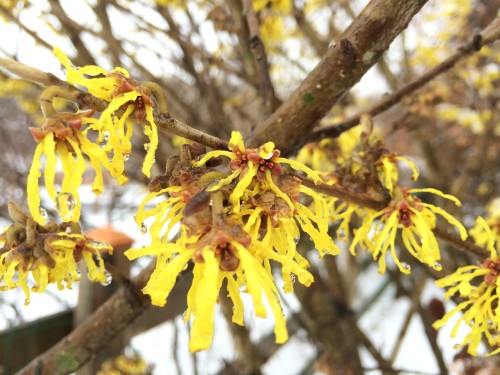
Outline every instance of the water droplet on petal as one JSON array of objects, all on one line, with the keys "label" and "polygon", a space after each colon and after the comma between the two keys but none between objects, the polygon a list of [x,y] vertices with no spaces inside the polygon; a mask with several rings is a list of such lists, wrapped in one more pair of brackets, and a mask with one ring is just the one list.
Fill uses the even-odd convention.
[{"label": "water droplet on petal", "polygon": [[435,263],[434,261],[433,268],[437,270],[441,270],[442,268],[442,267],[441,263],[436,261]]},{"label": "water droplet on petal", "polygon": [[130,157],[130,154],[126,153],[127,154],[123,154],[123,157],[124,161],[128,161]]},{"label": "water droplet on petal", "polygon": [[146,225],[142,222],[141,225],[141,232],[142,234],[146,234],[148,230]]},{"label": "water droplet on petal", "polygon": [[107,146],[109,139],[109,133],[107,132],[105,132],[99,144],[101,148],[105,148]]},{"label": "water droplet on petal", "polygon": [[96,247],[109,246],[106,242],[98,241],[94,240],[89,244],[93,247]]},{"label": "water droplet on petal", "polygon": [[63,220],[71,219],[73,216],[73,212],[76,205],[76,200],[72,193],[59,193],[56,198],[56,203],[57,209],[60,215]]},{"label": "water droplet on petal", "polygon": [[48,216],[47,212],[44,208],[40,207],[39,208],[39,213],[43,218],[47,218]]},{"label": "water droplet on petal", "polygon": [[101,285],[105,286],[109,286],[111,284],[112,280],[112,275],[107,271],[104,272],[105,280],[100,283]]},{"label": "water droplet on petal", "polygon": [[404,262],[401,262],[401,268],[407,271],[411,271],[411,267],[408,263]]}]

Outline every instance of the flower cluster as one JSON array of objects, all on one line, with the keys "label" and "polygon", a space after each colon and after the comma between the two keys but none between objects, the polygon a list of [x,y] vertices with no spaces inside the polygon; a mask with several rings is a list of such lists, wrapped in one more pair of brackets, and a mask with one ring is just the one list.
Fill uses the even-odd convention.
[{"label": "flower cluster", "polygon": [[[340,186],[350,192],[354,192],[361,196],[380,201],[380,209],[362,208],[334,197],[326,197],[330,211],[330,220],[338,223],[337,235],[339,239],[348,240],[354,215],[361,220],[361,224],[354,231],[354,237],[350,243],[350,252],[354,255],[357,246],[367,250],[379,264],[379,272],[384,273],[386,269],[386,255],[389,250],[401,273],[410,273],[411,268],[408,263],[400,261],[396,245],[397,233],[401,233],[402,242],[407,251],[420,262],[441,270],[439,246],[432,230],[436,227],[437,215],[441,216],[458,229],[463,240],[467,237],[466,231],[459,221],[442,209],[429,203],[421,201],[415,194],[436,194],[459,205],[459,201],[454,197],[431,188],[425,189],[409,189],[401,186],[397,161],[403,161],[411,168],[413,181],[418,178],[418,170],[413,162],[406,158],[391,152],[368,129],[368,133],[353,131],[343,134],[340,140],[324,140],[316,144],[308,144],[298,155],[314,168],[323,168],[322,179],[327,185]],[[371,129],[368,123],[365,128]]]},{"label": "flower cluster", "polygon": [[[37,223],[44,224],[45,220],[40,213],[39,179],[41,175],[40,168],[44,169],[45,186],[50,197],[56,204],[60,215],[64,221],[78,222],[80,215],[80,202],[78,191],[86,165],[83,155],[88,157],[96,175],[92,187],[94,193],[99,194],[104,190],[102,167],[106,170],[122,185],[126,183],[127,179],[124,173],[125,163],[132,149],[133,124],[135,120],[143,125],[144,132],[150,141],[144,145],[147,151],[142,168],[143,173],[149,177],[158,143],[158,131],[154,120],[152,96],[156,98],[161,112],[167,112],[166,103],[157,85],[150,83],[141,83],[131,78],[124,68],[116,68],[110,73],[97,66],[74,67],[66,55],[56,47],[54,53],[66,70],[68,83],[85,87],[95,97],[109,103],[98,119],[93,117],[94,111],[74,113],[55,112],[51,101],[60,96],[68,100],[75,100],[64,88],[48,87],[42,95],[42,107],[46,118],[42,127],[30,129],[35,139],[39,143],[36,149],[28,179],[28,197],[30,212]],[[55,178],[59,159],[64,175],[60,189],[55,187]],[[47,161],[42,165],[43,155]],[[135,118],[130,117],[135,112]]]},{"label": "flower cluster", "polygon": [[[65,221],[78,222],[80,215],[80,201],[78,191],[86,165],[84,154],[89,158],[96,175],[92,185],[93,193],[100,194],[104,188],[102,172],[102,167],[109,171],[122,184],[126,179],[119,170],[115,169],[113,164],[108,159],[106,152],[98,145],[89,141],[85,134],[81,130],[82,126],[90,121],[93,110],[74,114],[70,113],[57,113],[47,118],[41,128],[30,128],[33,136],[38,143],[33,159],[27,182],[27,193],[30,212],[37,223],[44,224],[46,218],[40,213],[40,203],[39,182],[42,156],[45,156],[45,163],[43,167],[45,186],[50,197],[56,204],[61,218]],[[56,169],[58,162],[57,155],[60,159],[64,176],[59,193],[56,189],[55,184]]]},{"label": "flower cluster", "polygon": [[500,241],[500,237],[492,231],[487,222],[483,218],[478,217],[474,228],[470,231],[475,240],[476,244],[480,244],[490,251],[490,257],[478,264],[461,267],[452,274],[437,281],[437,285],[442,288],[449,287],[444,297],[448,299],[458,293],[464,300],[442,318],[434,323],[433,327],[437,329],[441,327],[449,321],[451,317],[460,312],[464,313],[454,325],[451,335],[455,337],[462,322],[469,328],[469,332],[457,347],[468,346],[467,351],[473,355],[477,355],[477,350],[482,338],[486,339],[490,347],[499,347],[489,354],[492,355],[500,353],[500,339],[499,331],[500,327],[500,281],[499,277],[500,271],[500,259],[498,251]]},{"label": "flower cluster", "polygon": [[440,215],[459,230],[462,240],[467,237],[467,232],[459,221],[442,209],[429,203],[425,203],[413,194],[420,193],[432,193],[452,201],[459,206],[459,201],[454,197],[431,188],[423,189],[403,189],[397,188],[393,193],[393,198],[385,208],[379,211],[368,210],[361,226],[355,231],[355,235],[349,249],[354,254],[355,248],[358,244],[372,254],[374,259],[378,259],[380,273],[384,273],[386,268],[385,254],[390,250],[392,256],[400,271],[404,273],[410,273],[411,268],[408,264],[400,261],[395,248],[395,242],[398,229],[400,229],[402,241],[408,252],[420,262],[440,271],[441,267],[439,246],[432,230],[436,225],[436,215]]},{"label": "flower cluster", "polygon": [[98,66],[87,66],[76,69],[66,55],[60,49],[55,48],[54,53],[66,70],[66,75],[69,83],[87,88],[91,95],[110,103],[102,113],[99,119],[94,120],[90,129],[97,131],[99,135],[98,141],[105,142],[105,150],[108,154],[112,154],[112,162],[115,169],[123,172],[124,164],[131,151],[131,138],[133,134],[133,125],[130,116],[135,112],[135,119],[141,123],[145,119],[144,132],[150,142],[147,146],[147,151],[142,170],[146,176],[150,178],[150,170],[154,162],[154,155],[158,145],[157,127],[153,115],[153,102],[151,98],[154,89],[157,100],[161,100],[162,110],[166,111],[166,104],[163,99],[159,99],[159,90],[155,90],[156,85],[138,82],[130,77],[129,73],[124,68],[115,68],[111,73]]},{"label": "flower cluster", "polygon": [[[150,185],[151,192],[141,204],[136,220],[142,228],[146,219],[155,218],[149,229],[153,244],[147,247],[127,250],[126,255],[131,259],[146,255],[157,256],[156,268],[143,292],[150,295],[153,304],[163,306],[179,274],[193,262],[194,281],[188,294],[188,309],[184,319],[194,316],[190,345],[190,351],[207,349],[212,342],[214,306],[223,282],[234,305],[233,322],[243,325],[243,303],[240,295],[242,288],[251,295],[256,315],[264,318],[267,312],[261,296],[265,296],[274,315],[276,342],[285,342],[288,336],[279,296],[272,273],[271,262],[280,263],[286,292],[292,291],[294,279],[307,286],[314,280],[307,270],[309,263],[296,249],[296,242],[301,230],[309,234],[321,254],[337,254],[338,250],[328,233],[328,209],[325,201],[310,189],[301,185],[300,179],[283,173],[283,163],[317,180],[318,176],[311,170],[298,162],[279,157],[279,153],[270,142],[257,149],[246,149],[240,134],[234,131],[229,143],[230,151],[213,151],[206,153],[195,145],[184,145],[180,158],[175,159],[167,165],[167,174],[156,178]],[[180,233],[175,242],[168,242],[168,235],[174,225],[180,222]],[[146,203],[167,192],[169,197],[150,209],[145,209]],[[221,162],[220,157],[229,157],[228,172],[223,172],[213,169]],[[313,201],[312,209],[298,202],[301,192]]]},{"label": "flower cluster", "polygon": [[[0,236],[0,290],[6,290],[21,287],[26,296],[26,304],[30,303],[30,291],[43,293],[48,284],[56,283],[59,289],[71,288],[73,282],[81,278],[76,264],[80,259],[84,260],[88,269],[89,280],[106,283],[108,277],[105,270],[101,252],[109,252],[113,249],[110,246],[92,241],[81,234],[78,225],[73,223],[65,223],[58,225],[51,221],[44,226],[38,225],[31,216],[25,214],[13,203],[9,201],[9,213],[14,222]],[[28,284],[28,276],[31,273],[36,285],[30,288]]]},{"label": "flower cluster", "polygon": [[[296,161],[282,157],[272,141],[255,148],[246,148],[241,133],[233,131],[226,150],[206,151],[205,146],[195,143],[181,146],[181,155],[169,159],[165,174],[155,177],[149,185],[149,193],[140,204],[135,220],[143,233],[149,232],[152,244],[125,252],[130,261],[146,255],[155,257],[156,266],[143,290],[155,305],[164,306],[178,278],[187,268],[193,272],[193,281],[187,296],[186,321],[193,319],[189,348],[193,352],[210,348],[214,333],[214,312],[221,290],[225,289],[234,306],[232,321],[244,325],[244,306],[241,292],[251,296],[256,316],[266,317],[269,307],[274,317],[276,342],[282,343],[289,339],[279,293],[273,274],[273,267],[280,267],[285,292],[293,292],[295,280],[308,287],[313,281],[308,261],[296,246],[303,232],[307,234],[320,255],[338,255],[340,251],[329,233],[329,223],[337,224],[337,237],[347,242],[352,235],[349,250],[354,255],[358,246],[369,252],[378,263],[380,274],[386,271],[386,257],[389,252],[400,271],[407,274],[411,269],[396,245],[399,232],[402,246],[419,262],[439,270],[441,255],[434,231],[439,216],[455,227],[464,241],[467,236],[465,228],[448,212],[424,200],[422,196],[437,195],[460,206],[458,199],[433,188],[411,189],[401,186],[398,163],[403,160],[412,172],[412,180],[418,179],[418,170],[413,162],[388,150],[383,142],[372,137],[372,120],[362,117],[362,132],[352,131],[341,136],[347,141],[327,140],[305,146]],[[85,88],[104,108],[97,119],[92,111],[74,113],[56,112],[51,103],[66,88],[47,88],[42,95],[43,126],[30,129],[38,144],[28,178],[28,201],[31,215],[26,215],[13,204],[9,206],[14,223],[0,235],[0,290],[22,287],[28,304],[31,291],[42,292],[53,282],[62,290],[80,278],[76,263],[84,258],[90,280],[106,283],[108,279],[101,253],[112,250],[108,245],[91,241],[79,232],[80,200],[78,192],[86,166],[85,155],[96,173],[91,189],[97,194],[104,190],[103,168],[121,184],[126,184],[125,163],[131,151],[134,122],[141,124],[148,139],[142,171],[149,178],[159,140],[152,108],[157,104],[160,114],[168,113],[163,93],[155,84],[133,80],[125,69],[117,68],[109,72],[97,66],[75,67],[64,53],[57,48],[53,51],[66,70],[68,83]],[[450,287],[447,298],[458,292],[467,299],[434,325],[440,327],[456,312],[465,311],[454,331],[463,321],[472,329],[461,345],[469,345],[469,352],[475,354],[483,335],[491,345],[498,345],[499,302],[498,277],[500,266],[498,233],[500,225],[480,218],[471,233],[478,245],[489,249],[492,256],[479,265],[464,267],[437,283],[442,287]],[[40,208],[39,182],[42,166],[47,193],[57,207],[62,223],[47,222]],[[253,4],[265,19],[267,10],[284,11],[290,1],[257,1]],[[320,184],[323,191],[342,191],[336,197],[319,194],[312,184]],[[63,174],[61,187],[56,186],[56,171],[60,162]],[[72,88],[61,97],[76,102]],[[369,201],[368,208],[355,205],[356,199]],[[28,287],[28,276],[31,272],[36,286]],[[478,277],[484,278],[480,283],[471,283]],[[357,198],[342,201],[341,196]]]},{"label": "flower cluster", "polygon": [[118,375],[116,374],[125,375],[149,375],[153,373],[153,368],[147,364],[145,360],[138,355],[136,352],[131,355],[125,355],[123,354],[115,358],[105,361],[101,366],[96,375]]},{"label": "flower cluster", "polygon": [[292,2],[289,0],[253,0],[252,3],[254,11],[259,13],[260,23],[260,31],[262,39],[267,48],[272,50],[273,46],[277,45],[280,40],[281,42],[286,34],[285,23],[283,22],[283,18],[291,14],[292,6]]}]

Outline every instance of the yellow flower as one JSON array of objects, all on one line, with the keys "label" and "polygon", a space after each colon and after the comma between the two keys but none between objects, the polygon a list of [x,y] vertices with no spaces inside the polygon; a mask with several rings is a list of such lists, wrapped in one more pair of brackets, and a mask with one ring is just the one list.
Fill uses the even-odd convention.
[{"label": "yellow flower", "polygon": [[151,369],[143,358],[140,357],[137,353],[133,353],[133,355],[121,355],[115,358],[105,361],[101,366],[96,375],[120,375],[124,374],[129,375],[142,375],[151,374]]},{"label": "yellow flower", "polygon": [[[454,325],[451,336],[455,337],[458,330],[463,322],[471,329],[462,342],[457,348],[468,345],[467,351],[473,355],[477,355],[477,349],[484,336],[492,348],[499,347],[489,354],[492,355],[500,353],[500,338],[499,334],[500,324],[500,280],[498,276],[500,272],[500,259],[493,243],[500,241],[494,237],[491,229],[483,218],[477,217],[476,228],[481,227],[483,236],[478,240],[475,236],[476,244],[482,243],[489,250],[491,255],[481,264],[461,267],[451,275],[436,281],[438,287],[449,287],[444,297],[448,299],[458,293],[466,300],[459,304],[442,318],[432,325],[436,329],[442,327],[452,316],[461,311],[463,315]],[[482,278],[480,283],[476,278]]]},{"label": "yellow flower", "polygon": [[487,225],[486,226],[482,225],[478,220],[475,226],[470,231],[471,236],[474,238],[476,244],[482,247],[486,247],[489,242],[493,238],[496,245],[496,250],[500,253],[500,198],[496,198],[490,202],[490,203],[487,207],[487,216],[485,220]]},{"label": "yellow flower", "polygon": [[[35,140],[39,142],[34,155],[27,181],[27,193],[30,212],[37,223],[42,224],[47,220],[40,211],[39,179],[41,175],[40,169],[42,165],[41,159],[45,154],[44,176],[45,186],[51,199],[56,204],[63,221],[78,222],[80,215],[80,201],[78,192],[86,166],[83,154],[87,155],[95,172],[95,176],[92,186],[93,193],[100,194],[104,188],[102,172],[102,166],[106,169],[121,183],[125,183],[124,176],[114,169],[105,152],[97,145],[89,141],[80,130],[83,124],[87,122],[93,111],[77,113],[58,113],[48,118],[41,128],[30,128]],[[60,189],[56,189],[55,183],[56,167],[60,159],[64,176]]]},{"label": "yellow flower", "polygon": [[355,254],[355,248],[358,244],[372,254],[374,259],[379,259],[379,272],[384,274],[386,267],[385,255],[390,250],[394,260],[401,272],[410,274],[410,267],[405,263],[400,262],[396,252],[395,243],[397,232],[401,228],[401,238],[408,252],[419,261],[436,269],[441,270],[439,245],[432,231],[436,224],[436,215],[440,215],[458,229],[463,240],[467,237],[466,230],[459,221],[442,209],[431,204],[423,202],[411,194],[421,192],[432,193],[453,201],[456,205],[460,205],[459,201],[454,197],[431,188],[423,189],[401,189],[394,190],[395,197],[385,209],[379,211],[367,210],[367,214],[363,219],[363,223],[355,232],[354,238],[350,246],[351,253]]},{"label": "yellow flower", "polygon": [[351,203],[344,201],[342,201],[334,197],[328,197],[324,199],[326,199],[330,214],[330,219],[333,223],[338,222],[338,227],[336,231],[337,240],[338,239],[344,242],[349,242],[349,236],[351,231],[350,227],[353,215],[355,214],[359,217],[363,217],[364,211],[361,207]]},{"label": "yellow flower", "polygon": [[271,8],[273,10],[282,12],[286,14],[290,12],[292,8],[292,5],[291,0],[253,0],[252,3],[255,12],[258,12],[267,7]]},{"label": "yellow flower", "polygon": [[[138,212],[135,216],[135,220],[143,233],[147,233],[147,228],[144,222],[147,218],[154,216],[155,220],[149,230],[150,235],[154,244],[164,243],[167,242],[169,233],[175,224],[179,223],[182,218],[182,214],[185,207],[185,202],[182,197],[174,193],[182,192],[182,187],[171,187],[163,189],[157,192],[153,192],[149,194],[144,198],[139,207]],[[145,210],[145,205],[155,198],[166,193],[170,193],[171,196],[158,204],[153,208]],[[164,227],[168,221],[167,229],[164,232]]]},{"label": "yellow flower", "polygon": [[179,274],[186,268],[191,259],[194,264],[193,272],[194,276],[193,283],[188,293],[188,307],[185,317],[186,322],[193,314],[194,318],[189,347],[192,352],[210,348],[214,332],[214,307],[224,280],[226,278],[228,293],[234,304],[233,322],[243,325],[243,304],[240,294],[240,288],[245,286],[247,292],[251,294],[257,317],[266,317],[267,313],[262,301],[262,295],[265,295],[276,319],[275,326],[276,341],[281,343],[287,340],[286,320],[284,319],[278,292],[274,283],[270,268],[262,266],[262,257],[269,256],[287,266],[298,275],[299,281],[308,286],[312,281],[312,275],[285,257],[274,254],[256,241],[251,241],[248,235],[242,231],[239,225],[228,220],[219,218],[214,215],[214,220],[221,220],[221,223],[215,223],[210,232],[205,234],[188,235],[188,227],[181,228],[181,235],[176,242],[161,245],[153,244],[144,248],[128,250],[125,254],[131,259],[146,255],[157,256],[156,267],[143,292],[150,295],[153,305],[164,306]]},{"label": "yellow flower", "polygon": [[[252,296],[257,317],[266,317],[266,310],[262,302],[262,294],[266,296],[276,320],[275,331],[277,342],[283,342],[288,338],[279,297],[272,274],[271,261],[281,265],[286,292],[291,291],[294,278],[308,287],[314,278],[306,269],[309,265],[306,259],[299,255],[295,247],[295,238],[299,236],[299,226],[312,237],[320,250],[334,253],[337,249],[327,233],[328,210],[325,202],[310,189],[302,186],[297,178],[282,174],[279,153],[270,142],[258,149],[245,150],[240,133],[234,133],[230,145],[232,151],[212,151],[196,163],[192,160],[206,152],[193,145],[183,145],[180,158],[173,158],[168,162],[166,175],[157,177],[150,185],[151,192],[140,205],[136,219],[139,226],[144,227],[144,220],[155,219],[150,228],[151,245],[138,249],[130,249],[125,253],[131,259],[150,254],[157,257],[156,266],[143,292],[150,295],[153,304],[161,306],[165,304],[178,276],[192,260],[193,264],[194,281],[188,295],[188,306],[186,320],[194,316],[190,345],[190,351],[206,350],[212,343],[214,307],[222,284],[226,279],[227,291],[235,306],[233,321],[243,325],[243,303],[240,296],[240,289],[245,288]],[[209,159],[219,155],[229,156],[233,173],[225,174],[207,169],[206,164]],[[312,210],[297,203],[300,192],[310,195],[313,202]],[[181,223],[180,235],[174,243],[169,243],[167,236],[176,223]],[[152,208],[146,209],[146,205],[153,199],[166,193],[170,195]],[[249,197],[241,206],[241,197]],[[235,211],[232,201],[240,204]],[[266,232],[262,240],[259,239],[262,231]],[[239,199],[231,198],[235,191]],[[255,165],[251,160],[258,160],[259,166]],[[267,224],[261,225],[261,220],[266,220]],[[296,166],[295,162],[288,163]]]},{"label": "yellow flower", "polygon": [[66,55],[59,48],[54,48],[54,53],[66,70],[66,75],[69,83],[85,87],[93,95],[110,103],[107,109],[103,111],[99,120],[95,120],[90,128],[99,132],[99,140],[103,141],[103,137],[107,137],[107,143],[104,149],[108,152],[113,151],[112,161],[114,168],[122,172],[126,161],[131,151],[131,140],[133,129],[130,117],[134,111],[136,120],[140,122],[144,120],[148,123],[144,127],[144,133],[149,139],[149,144],[145,145],[147,152],[143,165],[142,172],[149,178],[151,168],[154,163],[154,155],[158,146],[158,132],[153,115],[153,103],[150,88],[145,84],[140,83],[130,77],[129,73],[123,68],[117,67],[110,73],[97,66],[86,66],[76,69]]},{"label": "yellow flower", "polygon": [[[59,289],[71,288],[73,282],[80,280],[80,274],[77,268],[77,262],[83,258],[88,268],[88,276],[91,281],[106,282],[109,277],[104,267],[101,251],[111,252],[112,248],[108,245],[94,242],[79,233],[53,232],[63,228],[50,221],[45,227],[36,224],[31,217],[22,213],[14,217],[15,223],[8,227],[0,237],[0,290],[6,290],[21,287],[26,296],[26,304],[30,303],[30,291],[41,293],[45,291],[48,284],[56,283]],[[31,288],[27,285],[30,272],[36,284]],[[80,229],[75,227],[63,224],[66,229]]]},{"label": "yellow flower", "polygon": [[389,192],[392,195],[393,190],[399,179],[399,175],[397,165],[397,160],[404,161],[409,165],[413,172],[412,176],[412,180],[417,180],[419,174],[418,170],[416,166],[412,161],[407,158],[388,152],[384,152],[375,164],[375,167],[379,176],[379,178],[383,185]]},{"label": "yellow flower", "polygon": [[178,8],[186,8],[187,4],[185,1],[181,0],[153,0],[155,4],[161,7],[166,7],[170,6]]},{"label": "yellow flower", "polygon": [[[229,144],[230,151],[211,151],[197,162],[193,163],[194,168],[204,165],[213,157],[224,156],[229,158],[232,173],[207,189],[211,191],[217,191],[237,180],[239,181],[229,195],[228,200],[234,214],[241,217],[241,221],[245,223],[245,230],[249,233],[253,233],[252,238],[258,238],[258,231],[263,220],[268,242],[280,253],[284,253],[280,248],[288,247],[291,257],[297,256],[295,249],[295,238],[299,236],[299,227],[309,235],[322,255],[328,253],[335,255],[340,252],[328,233],[328,208],[325,200],[313,190],[302,185],[299,179],[283,174],[282,164],[288,164],[291,168],[305,173],[316,182],[320,181],[319,175],[314,171],[300,162],[279,157],[281,151],[274,149],[274,142],[269,142],[256,149],[245,148],[241,134],[233,131]],[[314,203],[312,210],[298,201],[300,193],[308,195]],[[281,240],[286,238],[286,247]]]}]

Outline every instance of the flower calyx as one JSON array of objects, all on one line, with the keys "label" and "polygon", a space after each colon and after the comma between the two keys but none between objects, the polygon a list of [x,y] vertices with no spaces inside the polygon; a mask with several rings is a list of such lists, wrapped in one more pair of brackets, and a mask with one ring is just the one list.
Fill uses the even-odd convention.
[{"label": "flower calyx", "polygon": [[80,131],[85,118],[90,118],[93,114],[95,110],[82,111],[84,112],[74,113],[60,112],[49,116],[41,127],[30,127],[29,129],[37,142],[42,142],[48,133],[53,133],[56,140],[60,141],[64,141],[68,138],[70,138],[74,141],[78,141],[74,133]]},{"label": "flower calyx", "polygon": [[[151,98],[152,94],[151,89],[146,85],[132,78],[125,76],[122,72],[118,71],[114,71],[111,73],[107,74],[107,77],[112,77],[117,79],[118,83],[113,93],[114,98],[115,97],[131,92],[136,92],[139,94],[136,98],[134,102],[135,108],[135,116],[138,121],[142,121],[146,116],[146,106],[153,106],[153,102]],[[126,109],[129,104],[128,102],[123,104],[123,109]]]},{"label": "flower calyx", "polygon": [[243,169],[242,177],[247,172],[248,168],[248,162],[250,161],[252,165],[257,166],[256,177],[262,183],[266,177],[266,170],[269,170],[272,175],[279,175],[283,174],[283,170],[279,161],[277,160],[280,155],[280,151],[274,148],[274,142],[267,142],[267,143],[258,148],[248,148],[243,150],[243,151],[238,148],[232,150],[235,155],[234,159],[230,161],[230,167],[232,171],[239,169]]},{"label": "flower calyx", "polygon": [[487,284],[492,285],[496,285],[497,281],[500,271],[500,259],[494,260],[490,258],[488,258],[484,260],[484,261],[481,265],[482,268],[489,269],[489,273],[488,273],[484,276],[484,280]]}]

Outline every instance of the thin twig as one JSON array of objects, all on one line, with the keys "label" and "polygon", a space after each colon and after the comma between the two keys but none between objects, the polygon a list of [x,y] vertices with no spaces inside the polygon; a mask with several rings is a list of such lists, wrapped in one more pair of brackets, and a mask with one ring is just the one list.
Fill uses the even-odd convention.
[{"label": "thin twig", "polygon": [[421,76],[390,95],[386,96],[381,100],[367,109],[361,111],[357,114],[345,120],[330,126],[315,130],[309,134],[308,142],[316,141],[325,138],[335,138],[344,132],[359,124],[360,119],[362,114],[367,113],[373,116],[377,115],[385,111],[401,101],[402,98],[416,91],[441,74],[449,70],[465,57],[477,52],[484,46],[493,42],[500,38],[500,22],[499,18],[495,18],[481,33],[476,35],[467,43],[459,48],[457,52]]},{"label": "thin twig", "polygon": [[420,304],[420,300],[421,296],[426,284],[426,278],[421,276],[417,281],[415,286],[411,292],[411,305],[407,313],[404,321],[397,336],[397,339],[390,356],[389,363],[393,365],[398,355],[405,337],[407,333],[408,329],[416,311],[417,311]]},{"label": "thin twig", "polygon": [[250,36],[249,44],[255,60],[260,80],[260,88],[263,101],[267,114],[273,113],[280,103],[279,99],[276,97],[274,88],[270,77],[268,61],[263,43],[260,35],[258,19],[253,7],[252,0],[243,0],[244,10],[242,11],[246,14],[246,18]]},{"label": "thin twig", "polygon": [[[352,193],[340,187],[320,183],[316,185],[311,179],[292,173],[288,173],[300,179],[302,184],[320,193],[336,197],[342,200],[379,211],[387,207],[388,202],[383,200],[377,200]],[[442,226],[437,225],[432,231],[437,237],[447,242],[457,248],[472,254],[482,259],[487,258],[491,254],[484,248],[476,245],[472,242],[468,240],[463,240],[455,233],[450,232]]]},{"label": "thin twig", "polygon": [[357,338],[365,347],[370,353],[377,362],[380,370],[382,370],[384,374],[397,374],[398,372],[392,368],[391,363],[384,359],[383,357],[371,341],[365,334],[362,329],[360,329],[357,323],[354,318],[351,318],[351,323],[353,330],[353,332]]},{"label": "thin twig", "polygon": [[[105,110],[109,103],[93,96],[91,94],[82,92],[71,86],[66,82],[49,73],[44,72],[19,62],[12,60],[0,57],[0,67],[9,72],[16,75],[25,80],[44,86],[60,86],[72,90],[80,107],[87,107],[101,112]],[[155,111],[154,118],[159,130],[169,133],[181,136],[215,149],[227,149],[228,145],[227,141],[221,139],[193,128],[172,117],[167,113],[159,113]]]},{"label": "thin twig", "polygon": [[17,25],[25,32],[33,38],[36,42],[50,50],[52,49],[52,46],[43,39],[39,37],[37,33],[28,28],[15,17],[2,5],[0,5],[0,14],[1,14]]},{"label": "thin twig", "polygon": [[317,192],[336,197],[345,201],[378,211],[386,207],[388,202],[381,200],[376,200],[372,198],[365,197],[355,193],[349,191],[339,186],[328,185],[321,183],[315,184],[314,181],[306,177],[301,176],[294,173],[287,173],[300,179],[303,185],[313,189]]},{"label": "thin twig", "polygon": [[463,241],[460,236],[455,233],[449,232],[440,226],[437,226],[431,231],[439,238],[447,242],[457,248],[472,254],[482,259],[489,257],[490,253],[486,249],[476,245],[472,242],[467,240]]}]

